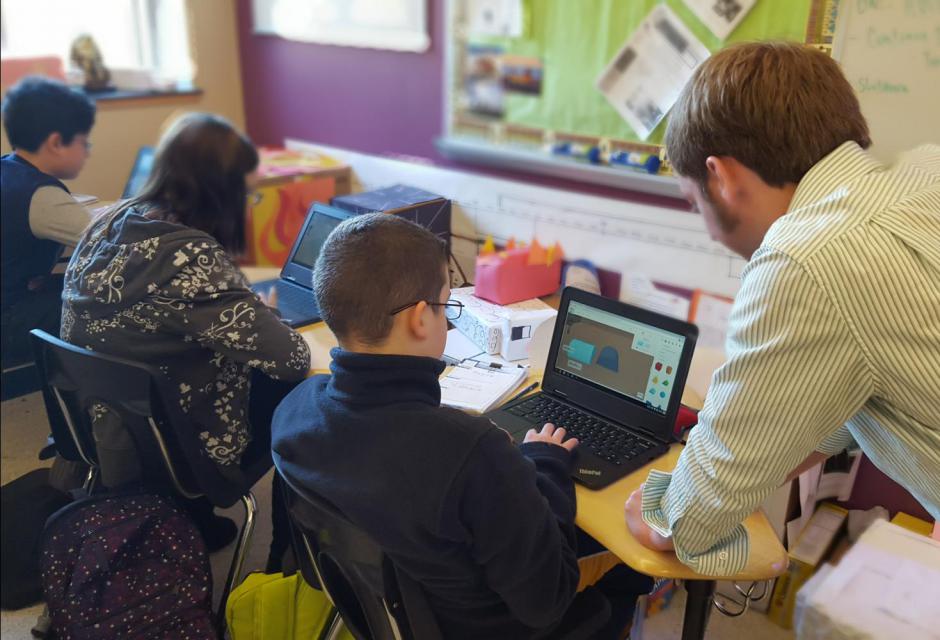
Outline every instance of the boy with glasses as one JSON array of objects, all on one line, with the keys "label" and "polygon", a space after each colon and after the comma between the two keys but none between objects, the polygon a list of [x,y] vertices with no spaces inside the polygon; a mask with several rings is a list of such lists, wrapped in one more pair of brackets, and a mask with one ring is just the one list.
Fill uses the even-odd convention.
[{"label": "boy with glasses", "polygon": [[440,378],[448,321],[461,313],[461,304],[450,300],[446,247],[442,241],[423,228],[390,214],[367,214],[344,221],[329,235],[315,266],[314,290],[323,317],[341,345],[332,352],[331,376],[315,376],[299,386],[279,405],[272,423],[274,463],[291,486],[328,500],[377,541],[399,568],[422,585],[445,638],[533,638],[542,636],[561,620],[575,596],[580,578],[576,540],[574,487],[570,476],[571,452],[578,443],[550,425],[529,432],[520,447],[489,421],[440,406]]},{"label": "boy with glasses", "polygon": [[23,80],[9,90],[2,105],[3,124],[14,153],[0,157],[0,194],[2,200],[2,356],[4,368],[30,361],[28,331],[38,327],[58,336],[61,311],[62,279],[50,275],[63,250],[63,245],[74,246],[91,220],[90,212],[75,200],[61,181],[77,178],[89,155],[91,144],[88,139],[95,117],[95,104],[86,96],[60,82],[38,77],[31,77]]}]

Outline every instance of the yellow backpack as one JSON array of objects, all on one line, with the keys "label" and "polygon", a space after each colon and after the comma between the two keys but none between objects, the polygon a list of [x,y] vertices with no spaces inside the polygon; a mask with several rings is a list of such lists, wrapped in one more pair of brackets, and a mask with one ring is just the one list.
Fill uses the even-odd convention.
[{"label": "yellow backpack", "polygon": [[[244,581],[232,591],[226,605],[226,618],[231,640],[316,640],[325,636],[334,617],[335,610],[325,593],[309,586],[298,572],[288,576],[255,572],[248,575]],[[342,640],[355,640],[344,626],[338,637]]]}]

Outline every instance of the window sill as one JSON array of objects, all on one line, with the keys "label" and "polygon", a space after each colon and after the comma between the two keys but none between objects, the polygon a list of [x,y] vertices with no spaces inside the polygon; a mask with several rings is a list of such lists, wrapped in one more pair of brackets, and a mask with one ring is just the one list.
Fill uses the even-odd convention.
[{"label": "window sill", "polygon": [[117,104],[128,102],[166,98],[190,98],[200,96],[203,92],[199,88],[191,86],[181,86],[176,88],[166,89],[127,89],[113,88],[97,91],[85,91],[86,95],[97,103]]}]

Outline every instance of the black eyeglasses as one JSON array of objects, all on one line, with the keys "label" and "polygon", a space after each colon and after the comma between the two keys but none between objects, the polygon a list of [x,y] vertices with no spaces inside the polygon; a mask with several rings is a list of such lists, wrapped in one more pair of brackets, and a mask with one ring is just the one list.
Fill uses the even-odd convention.
[{"label": "black eyeglasses", "polygon": [[[434,302],[425,302],[430,306],[439,306],[444,307],[445,317],[449,320],[454,320],[459,318],[464,307],[462,302],[451,299],[444,303]],[[393,316],[407,309],[416,305],[421,301],[415,301],[396,308],[390,311],[389,315]]]}]

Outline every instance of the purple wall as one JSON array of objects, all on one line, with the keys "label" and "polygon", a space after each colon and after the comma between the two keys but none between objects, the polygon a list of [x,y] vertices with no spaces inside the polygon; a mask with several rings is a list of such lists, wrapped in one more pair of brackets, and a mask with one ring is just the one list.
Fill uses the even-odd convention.
[{"label": "purple wall", "polygon": [[251,34],[251,0],[239,0],[238,22],[247,126],[249,134],[260,144],[281,144],[285,137],[293,137],[377,154],[396,153],[434,158],[433,137],[439,134],[442,119],[443,29],[443,2],[429,2],[432,47],[429,52],[421,54],[384,51],[293,42],[276,37]]},{"label": "purple wall", "polygon": [[[421,157],[443,166],[458,166],[437,154],[433,140],[443,132],[444,24],[444,0],[428,0],[431,31],[431,47],[428,52],[417,54],[291,42],[274,36],[252,34],[251,29],[251,0],[238,0],[238,24],[247,131],[257,144],[279,145],[289,137],[380,155],[407,155]],[[667,198],[516,172],[498,171],[463,165],[462,170],[625,200],[689,209],[684,202]]]}]

